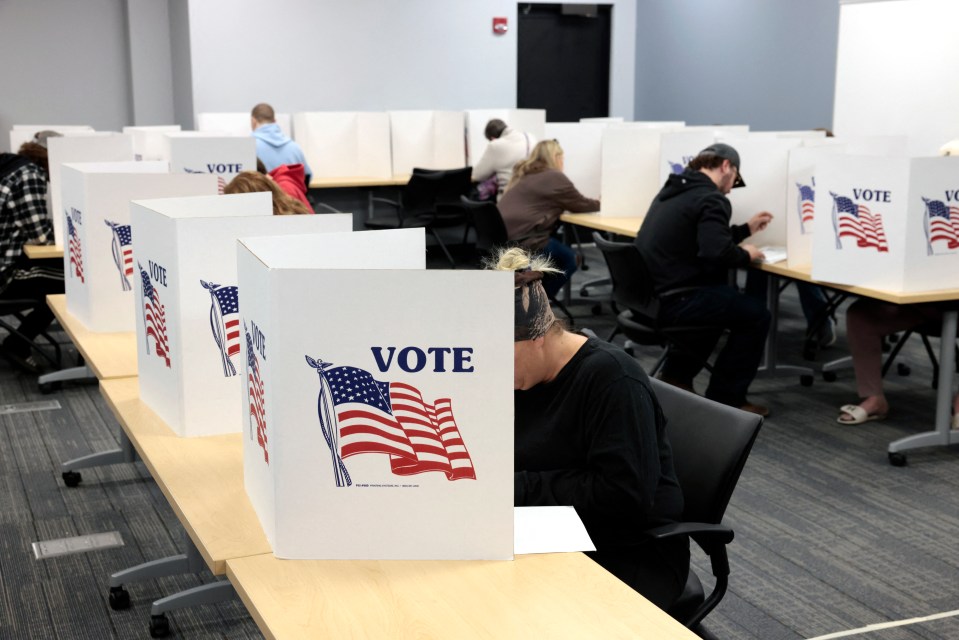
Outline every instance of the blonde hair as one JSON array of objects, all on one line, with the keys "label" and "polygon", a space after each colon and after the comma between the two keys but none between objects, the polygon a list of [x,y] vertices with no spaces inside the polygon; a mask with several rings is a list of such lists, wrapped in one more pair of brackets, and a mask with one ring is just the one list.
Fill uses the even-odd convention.
[{"label": "blonde hair", "polygon": [[508,271],[519,271],[527,269],[545,274],[552,273],[560,273],[561,271],[553,266],[551,261],[543,255],[532,255],[528,250],[518,247],[501,247],[489,261],[488,268],[493,270]]},{"label": "blonde hair", "polygon": [[501,248],[489,265],[492,270],[509,271],[514,272],[514,342],[536,339],[550,333],[558,333],[565,330],[565,325],[554,316],[545,290],[542,284],[542,277],[547,274],[559,272],[546,257],[539,255],[533,256],[527,250],[517,247]]},{"label": "blonde hair", "polygon": [[313,213],[308,207],[298,200],[290,196],[279,187],[276,182],[266,175],[253,171],[245,171],[236,175],[224,189],[224,194],[250,193],[257,192],[272,192],[273,215],[302,214],[308,214]]},{"label": "blonde hair", "polygon": [[548,169],[557,169],[556,157],[563,154],[563,150],[556,139],[540,141],[535,145],[528,158],[519,162],[514,166],[511,177],[504,193],[528,175],[541,172]]}]

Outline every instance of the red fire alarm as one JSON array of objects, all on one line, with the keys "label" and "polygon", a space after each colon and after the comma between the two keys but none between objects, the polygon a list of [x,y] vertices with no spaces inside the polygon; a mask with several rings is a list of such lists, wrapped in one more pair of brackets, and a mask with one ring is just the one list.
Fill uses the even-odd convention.
[{"label": "red fire alarm", "polygon": [[492,30],[495,35],[502,35],[508,32],[508,28],[507,17],[493,17]]}]

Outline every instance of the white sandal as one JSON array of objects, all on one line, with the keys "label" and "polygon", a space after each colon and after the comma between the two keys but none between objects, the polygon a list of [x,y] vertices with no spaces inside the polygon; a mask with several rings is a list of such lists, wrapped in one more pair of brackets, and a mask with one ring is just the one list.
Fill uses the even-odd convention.
[{"label": "white sandal", "polygon": [[[888,414],[869,414],[861,406],[848,404],[840,407],[840,416],[836,419],[839,424],[852,425],[861,424],[870,421],[876,421],[885,419]],[[853,418],[850,420],[843,420],[844,415]]]}]

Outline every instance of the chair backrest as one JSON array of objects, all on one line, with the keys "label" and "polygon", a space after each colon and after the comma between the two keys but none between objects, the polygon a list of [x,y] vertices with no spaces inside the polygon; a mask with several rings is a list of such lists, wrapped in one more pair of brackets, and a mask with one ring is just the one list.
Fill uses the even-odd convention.
[{"label": "chair backrest", "polygon": [[594,241],[603,254],[608,268],[613,288],[613,298],[617,305],[624,307],[639,315],[642,320],[653,323],[658,316],[659,304],[654,292],[652,282],[644,261],[638,249],[634,244],[610,241],[594,231],[593,236]]},{"label": "chair backrest", "polygon": [[442,177],[436,172],[428,172],[415,169],[403,190],[402,197],[401,219],[404,215],[415,215],[419,213],[430,212],[434,210],[437,199],[437,193],[441,187]]},{"label": "chair backrest", "polygon": [[495,203],[490,201],[474,201],[462,196],[460,200],[470,215],[470,219],[475,231],[476,240],[475,245],[478,252],[489,253],[494,249],[508,244],[508,237],[506,228],[501,215]]},{"label": "chair backrest", "polygon": [[683,520],[689,522],[720,523],[763,421],[761,416],[718,403],[652,378],[653,388],[667,421],[666,432],[671,445],[674,465],[679,483],[683,491],[685,504]]},{"label": "chair backrest", "polygon": [[414,168],[412,176],[424,176],[434,181],[433,202],[437,204],[450,204],[460,206],[460,197],[470,192],[472,168],[467,166],[462,168],[442,170],[434,170],[422,168]]}]

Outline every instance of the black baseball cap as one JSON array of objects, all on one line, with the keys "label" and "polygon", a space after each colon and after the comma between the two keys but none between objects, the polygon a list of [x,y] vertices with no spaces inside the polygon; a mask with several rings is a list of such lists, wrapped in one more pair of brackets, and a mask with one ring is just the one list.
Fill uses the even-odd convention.
[{"label": "black baseball cap", "polygon": [[736,188],[746,186],[742,176],[740,165],[740,157],[737,151],[731,146],[724,143],[715,143],[701,151],[699,155],[713,155],[728,160],[737,170],[737,177],[731,188]]}]

